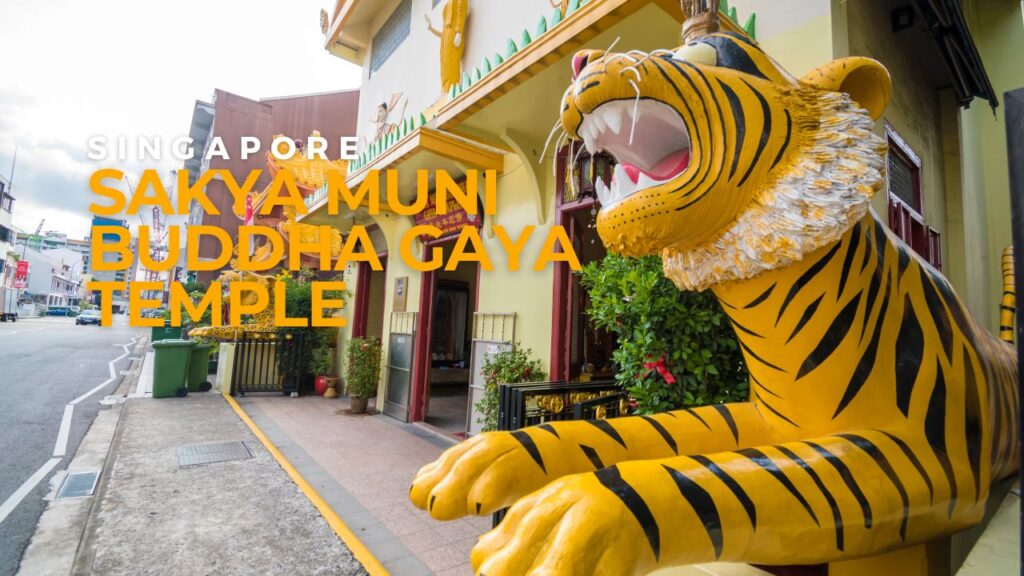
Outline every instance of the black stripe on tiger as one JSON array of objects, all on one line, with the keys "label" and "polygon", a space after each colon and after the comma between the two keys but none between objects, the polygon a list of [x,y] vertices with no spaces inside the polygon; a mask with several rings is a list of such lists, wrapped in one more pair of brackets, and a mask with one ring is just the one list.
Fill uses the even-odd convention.
[{"label": "black stripe on tiger", "polygon": [[891,285],[887,283],[886,290],[869,344],[857,365],[842,398],[839,403],[833,416],[833,420],[853,401],[864,385],[874,368],[882,331],[891,291]]},{"label": "black stripe on tiger", "polygon": [[770,297],[777,285],[777,283],[773,283],[768,289],[756,298],[749,303],[742,308],[744,309],[750,309],[758,306]]},{"label": "black stripe on tiger", "polygon": [[841,247],[841,243],[836,243],[833,247],[797,279],[788,292],[779,311],[775,324],[777,326],[782,317],[792,300],[801,292],[803,288],[825,268]]},{"label": "black stripe on tiger", "polygon": [[948,510],[948,516],[952,518],[958,496],[958,489],[955,477],[947,450],[946,439],[946,388],[943,370],[937,359],[935,383],[926,413],[924,427],[925,435],[934,452],[947,479],[950,489],[950,500]]},{"label": "black stripe on tiger", "polygon": [[782,145],[769,169],[769,171],[775,168],[782,159],[784,154],[788,148],[791,140],[792,130],[792,119],[788,110],[785,111],[786,125],[786,134]]},{"label": "black stripe on tiger", "polygon": [[779,399],[784,399],[783,397],[766,386],[756,378],[753,374],[749,374],[750,379],[755,385],[757,387],[763,390],[772,396]]},{"label": "black stripe on tiger", "polygon": [[792,483],[789,479],[779,468],[772,459],[759,450],[752,448],[737,451],[737,453],[747,458],[774,477],[788,491],[794,496],[804,509],[810,516],[816,525],[820,526],[819,520],[807,501],[802,494]]},{"label": "black stripe on tiger", "polygon": [[745,129],[746,131],[745,117],[742,105],[734,91],[730,87],[719,80],[718,83],[727,99],[733,116],[736,139],[733,149],[732,154],[733,161],[730,169],[729,176],[730,181],[734,178],[738,165],[741,150],[745,141]]},{"label": "black stripe on tiger", "polygon": [[651,417],[647,416],[641,416],[641,419],[650,424],[666,442],[676,455],[679,454],[677,445],[674,439],[668,431],[658,422]]},{"label": "black stripe on tiger", "polygon": [[882,451],[874,444],[862,436],[851,434],[837,434],[837,436],[848,441],[869,455],[876,463],[894,486],[900,496],[903,508],[900,529],[900,535],[901,541],[905,541],[909,510],[909,497],[901,480]]},{"label": "black stripe on tiger", "polygon": [[937,290],[925,268],[923,266],[919,268],[921,281],[926,304],[942,343],[946,358],[952,359],[952,346],[953,332],[950,321],[950,316],[943,305]]},{"label": "black stripe on tiger", "polygon": [[544,424],[537,426],[540,429],[548,432],[555,436],[556,438],[560,439],[559,435],[552,425],[548,424]]},{"label": "black stripe on tiger", "polygon": [[842,297],[844,289],[848,281],[853,261],[858,248],[862,232],[861,224],[859,221],[851,232],[849,243],[847,247],[839,282],[836,298],[837,302]]},{"label": "black stripe on tiger", "polygon": [[820,445],[810,441],[804,441],[804,443],[813,449],[829,463],[833,466],[860,505],[864,519],[865,528],[871,528],[873,523],[872,509],[868,500],[856,481],[851,472],[841,458]]},{"label": "black stripe on tiger", "polygon": [[711,541],[715,554],[716,561],[720,556],[723,545],[723,531],[720,516],[713,497],[699,485],[683,473],[668,466],[663,465],[682,495],[694,510],[705,529]]},{"label": "black stripe on tiger", "polygon": [[771,363],[764,359],[752,350],[741,338],[736,338],[742,349],[746,352],[754,359],[758,361],[765,366],[781,372],[786,372],[783,368]]},{"label": "black stripe on tiger", "polygon": [[660,532],[656,521],[648,505],[632,486],[623,479],[616,465],[598,470],[594,474],[600,483],[614,493],[634,516],[644,531],[657,561],[660,556]]},{"label": "black stripe on tiger", "polygon": [[734,328],[735,329],[757,338],[763,338],[763,336],[746,327],[742,325],[734,319],[730,317],[729,319]]},{"label": "black stripe on tiger", "polygon": [[519,430],[515,431],[512,431],[511,434],[524,448],[527,452],[543,471],[546,475],[546,467],[538,448],[533,440],[526,432]]},{"label": "black stripe on tiger", "polygon": [[835,351],[846,337],[856,316],[861,299],[861,294],[857,294],[842,310],[835,318],[817,345],[805,360],[798,371],[797,380],[802,378],[814,370],[829,358]]},{"label": "black stripe on tiger", "polygon": [[579,444],[579,446],[585,455],[590,461],[593,465],[595,469],[601,469],[605,467],[603,463],[596,450],[589,446]]},{"label": "black stripe on tiger", "polygon": [[759,403],[766,408],[772,413],[795,427],[799,428],[800,426],[773,407],[761,397],[760,393],[755,389],[754,394]]},{"label": "black stripe on tiger", "polygon": [[725,484],[728,489],[734,494],[744,509],[751,523],[753,529],[756,530],[757,522],[756,506],[741,485],[734,480],[730,475],[717,464],[706,457],[701,455],[694,455],[689,457],[703,466]]},{"label": "black stripe on tiger", "polygon": [[749,54],[731,37],[717,36],[709,36],[701,39],[701,42],[709,45],[716,49],[717,57],[716,66],[733,69],[768,81],[769,79],[751,58]]},{"label": "black stripe on tiger", "polygon": [[793,338],[797,336],[815,314],[824,297],[824,293],[809,305],[793,330],[786,342],[787,345]]},{"label": "black stripe on tiger", "polygon": [[962,306],[959,302],[948,282],[940,275],[929,270],[928,273],[932,278],[936,287],[946,304],[954,320],[963,336],[971,343],[974,344],[974,332],[972,324],[966,315]]},{"label": "black stripe on tiger", "polygon": [[757,148],[756,149],[753,158],[744,175],[737,184],[741,186],[748,180],[758,163],[765,148],[769,137],[772,131],[772,113],[768,103],[760,91],[755,88],[746,80],[741,78],[741,80],[751,91],[755,96],[761,106],[763,121],[763,125],[761,130]]},{"label": "black stripe on tiger", "polygon": [[884,434],[898,446],[920,475],[926,484],[929,490],[930,499],[930,503],[934,503],[934,487],[931,479],[924,467],[911,448],[900,438],[886,431],[882,430],[880,432]]},{"label": "black stripe on tiger", "polygon": [[981,479],[980,475],[982,444],[982,431],[981,427],[982,411],[974,362],[968,349],[965,345],[963,349],[965,381],[965,431],[968,459],[972,472],[975,488],[975,499],[977,502],[980,498]]},{"label": "black stripe on tiger", "polygon": [[912,302],[908,293],[905,297],[904,308],[904,314],[897,338],[895,348],[898,352],[895,367],[895,378],[897,406],[905,417],[909,415],[909,407],[914,386],[920,370],[924,355],[924,337],[921,325],[914,310]]},{"label": "black stripe on tiger", "polygon": [[[867,295],[863,325],[858,343],[863,342],[864,337],[869,333],[868,324],[871,317],[871,313],[874,308],[874,304],[882,284],[882,278],[884,273],[881,269],[877,269],[872,276]],[[889,280],[886,276],[886,282]]]},{"label": "black stripe on tiger", "polygon": [[624,448],[628,448],[627,447],[625,442],[617,430],[606,420],[587,420],[585,421],[594,426],[612,438]]},{"label": "black stripe on tiger", "polygon": [[720,404],[711,405],[722,417],[730,429],[737,444],[739,444],[739,432],[735,421],[727,406]]},{"label": "black stripe on tiger", "polygon": [[696,412],[692,409],[687,408],[683,410],[683,411],[697,419],[702,425],[710,431],[711,429],[710,425]]},{"label": "black stripe on tiger", "polygon": [[827,501],[833,516],[834,524],[834,528],[836,535],[836,546],[839,551],[844,551],[844,525],[841,512],[834,497],[811,466],[808,464],[796,454],[783,446],[776,446],[777,449],[795,463],[807,473]]}]

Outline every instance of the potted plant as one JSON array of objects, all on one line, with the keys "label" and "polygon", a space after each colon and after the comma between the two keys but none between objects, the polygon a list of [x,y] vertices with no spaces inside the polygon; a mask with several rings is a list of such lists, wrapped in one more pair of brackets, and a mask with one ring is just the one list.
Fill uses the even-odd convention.
[{"label": "potted plant", "polygon": [[351,396],[351,413],[360,414],[365,413],[369,398],[375,394],[378,386],[380,367],[381,346],[378,339],[354,338],[347,343],[346,383]]},{"label": "potted plant", "polygon": [[333,356],[330,348],[324,347],[317,347],[312,351],[309,368],[315,377],[314,384],[314,389],[317,395],[324,396],[329,388],[329,382],[330,376],[333,370]]},{"label": "potted plant", "polygon": [[534,358],[531,349],[521,349],[517,343],[513,349],[499,352],[486,358],[482,370],[485,382],[484,392],[480,399],[475,405],[478,417],[477,421],[483,426],[482,432],[497,430],[498,416],[499,388],[500,384],[513,384],[527,382],[540,382],[545,380],[547,376],[540,361]]}]

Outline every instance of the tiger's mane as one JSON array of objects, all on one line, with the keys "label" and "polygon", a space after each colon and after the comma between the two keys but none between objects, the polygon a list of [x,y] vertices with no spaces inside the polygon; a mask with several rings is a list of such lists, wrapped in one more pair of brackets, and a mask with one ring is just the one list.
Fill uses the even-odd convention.
[{"label": "tiger's mane", "polygon": [[808,254],[837,240],[868,212],[870,200],[882,185],[886,143],[872,132],[874,122],[867,112],[855,104],[846,94],[821,90],[804,85],[793,89],[791,95],[795,103],[794,123],[804,126],[804,143],[788,154],[789,158],[772,173],[737,220],[715,239],[697,247],[669,247],[662,252],[665,275],[682,289],[703,290],[722,283],[752,278],[763,272],[784,267],[800,260]]}]

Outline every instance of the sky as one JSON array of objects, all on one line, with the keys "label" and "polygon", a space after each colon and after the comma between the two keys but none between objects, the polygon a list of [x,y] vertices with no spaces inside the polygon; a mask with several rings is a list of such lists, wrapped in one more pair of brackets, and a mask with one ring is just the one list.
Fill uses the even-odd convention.
[{"label": "sky", "polygon": [[0,174],[10,177],[15,151],[13,225],[33,232],[42,218],[46,220],[43,229],[67,233],[72,238],[86,238],[91,218],[87,210],[93,196],[87,185],[90,174],[102,167],[116,167],[135,174],[148,167],[167,172],[182,165],[167,154],[161,162],[93,162],[86,157],[88,139],[93,136],[126,137],[132,143],[140,136],[161,136],[166,143],[188,134],[195,100],[211,101],[215,87],[254,99],[358,88],[360,69],[324,51],[319,21],[320,8],[333,12],[334,0],[177,0],[163,3],[128,0],[3,0],[0,4],[0,54],[4,55],[0,73]]}]

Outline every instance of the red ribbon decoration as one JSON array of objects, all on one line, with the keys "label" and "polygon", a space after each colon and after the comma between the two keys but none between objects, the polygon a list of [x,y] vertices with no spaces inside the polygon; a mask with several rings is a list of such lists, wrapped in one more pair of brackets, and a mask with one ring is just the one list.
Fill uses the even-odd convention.
[{"label": "red ribbon decoration", "polygon": [[650,362],[643,364],[647,370],[656,370],[663,378],[668,385],[674,385],[678,382],[676,379],[667,368],[665,356],[663,356],[656,362]]}]

